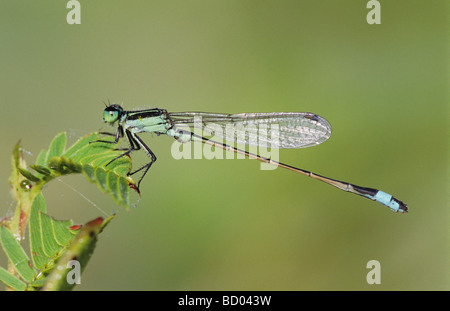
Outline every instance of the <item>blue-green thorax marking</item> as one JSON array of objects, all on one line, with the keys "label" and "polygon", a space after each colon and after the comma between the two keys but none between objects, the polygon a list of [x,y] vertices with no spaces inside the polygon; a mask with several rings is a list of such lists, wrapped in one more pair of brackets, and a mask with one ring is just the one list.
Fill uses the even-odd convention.
[{"label": "blue-green thorax marking", "polygon": [[122,126],[124,130],[128,130],[133,133],[148,132],[153,132],[162,134],[166,134],[167,130],[172,127],[171,121],[167,116],[167,112],[162,109],[156,108],[139,111],[124,111],[122,107],[116,104],[109,106],[104,110],[103,119],[106,123],[113,124],[117,121]]},{"label": "blue-green thorax marking", "polygon": [[168,119],[166,111],[158,108],[148,110],[141,112],[129,112],[122,118],[122,122],[124,129],[128,129],[134,133],[146,132],[162,134],[166,134],[168,129],[170,129],[172,126],[170,119]]}]

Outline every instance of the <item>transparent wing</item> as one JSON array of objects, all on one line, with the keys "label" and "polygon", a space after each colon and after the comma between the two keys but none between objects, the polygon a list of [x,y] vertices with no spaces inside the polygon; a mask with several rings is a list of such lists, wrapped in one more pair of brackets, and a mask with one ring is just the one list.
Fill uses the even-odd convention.
[{"label": "transparent wing", "polygon": [[327,120],[318,115],[311,113],[300,112],[254,113],[228,114],[197,112],[182,112],[178,113],[169,113],[169,117],[173,121],[174,127],[179,129],[193,131],[201,128],[203,131],[203,136],[208,135],[214,136],[214,139],[223,139],[229,142],[251,145],[255,145],[270,148],[284,149],[295,148],[304,148],[320,144],[327,140],[331,134],[331,126]]}]

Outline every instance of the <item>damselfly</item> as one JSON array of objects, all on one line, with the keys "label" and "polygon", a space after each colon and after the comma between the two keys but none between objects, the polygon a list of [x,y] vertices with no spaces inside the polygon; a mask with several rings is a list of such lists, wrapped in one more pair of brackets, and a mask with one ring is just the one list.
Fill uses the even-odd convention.
[{"label": "damselfly", "polygon": [[[137,150],[143,149],[152,160],[128,175],[143,171],[137,185],[138,192],[142,180],[151,166],[156,160],[156,156],[137,134],[143,132],[163,134],[173,137],[184,143],[196,141],[239,154],[272,165],[284,168],[321,181],[345,191],[359,195],[376,201],[388,207],[393,211],[404,213],[408,211],[406,204],[391,195],[379,190],[360,186],[322,176],[309,171],[294,167],[222,142],[209,139],[196,133],[192,128],[207,128],[213,125],[224,130],[215,132],[215,137],[221,137],[227,141],[249,145],[264,145],[268,148],[288,149],[293,148],[303,148],[317,145],[327,140],[331,134],[331,127],[327,120],[316,114],[300,112],[258,113],[224,114],[220,113],[188,112],[170,113],[163,109],[154,108],[134,111],[126,111],[120,105],[114,104],[106,107],[103,114],[103,121],[112,125],[117,121],[118,125],[116,133],[100,133],[116,137],[113,141],[99,140],[95,142],[118,144],[120,139],[126,135],[129,143],[129,148],[122,148],[125,152],[109,162],[106,166],[112,162]],[[275,136],[261,135],[258,126],[276,126],[277,131]],[[225,130],[229,126],[233,126],[238,129],[232,132]]]}]

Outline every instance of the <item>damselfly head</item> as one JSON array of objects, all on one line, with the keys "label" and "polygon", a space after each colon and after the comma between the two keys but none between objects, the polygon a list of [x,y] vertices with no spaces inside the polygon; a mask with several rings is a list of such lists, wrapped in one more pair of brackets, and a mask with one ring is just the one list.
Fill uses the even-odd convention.
[{"label": "damselfly head", "polygon": [[116,104],[114,104],[107,107],[106,107],[103,113],[103,118],[104,122],[109,123],[113,123],[120,119],[123,114],[124,110],[123,109],[120,105]]}]

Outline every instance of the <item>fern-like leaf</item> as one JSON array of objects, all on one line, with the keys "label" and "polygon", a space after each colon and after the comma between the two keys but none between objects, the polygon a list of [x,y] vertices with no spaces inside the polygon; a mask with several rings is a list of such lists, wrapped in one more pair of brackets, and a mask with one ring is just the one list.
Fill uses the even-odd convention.
[{"label": "fern-like leaf", "polygon": [[122,157],[112,162],[111,161],[121,155],[120,151],[115,150],[111,144],[91,143],[98,140],[98,133],[92,133],[80,139],[71,147],[65,150],[66,140],[66,133],[60,133],[51,142],[48,150],[44,150],[39,153],[35,164],[30,166],[36,173],[33,173],[26,169],[19,167],[18,170],[23,177],[33,184],[40,186],[55,178],[68,174],[81,173],[87,177],[89,181],[94,182],[100,190],[110,195],[116,203],[126,208],[130,208],[130,189],[137,189],[134,181],[127,175],[131,169],[131,161],[130,157]]},{"label": "fern-like leaf", "polygon": [[[35,163],[28,168],[22,155],[19,143],[15,146],[12,157],[12,172],[9,180],[11,185],[13,196],[17,203],[16,211],[12,218],[3,218],[0,222],[0,243],[9,261],[9,270],[0,267],[0,280],[12,290],[30,290],[37,289],[58,290],[71,289],[75,283],[66,282],[67,270],[67,263],[74,258],[80,262],[82,271],[91,256],[96,242],[96,237],[110,221],[113,216],[105,220],[99,218],[83,226],[73,225],[72,221],[64,221],[56,220],[47,214],[46,204],[41,192],[44,185],[54,179],[68,174],[81,173],[86,176],[88,180],[94,183],[104,192],[109,194],[116,203],[128,208],[130,204],[130,188],[136,190],[135,182],[127,175],[131,168],[131,157],[119,157],[122,153],[114,149],[113,144],[91,143],[98,140],[98,133],[92,133],[80,139],[70,147],[66,149],[67,138],[65,133],[59,133],[52,141],[48,149],[41,151],[38,155]],[[30,258],[20,244],[24,237],[25,227],[29,223]]]}]

